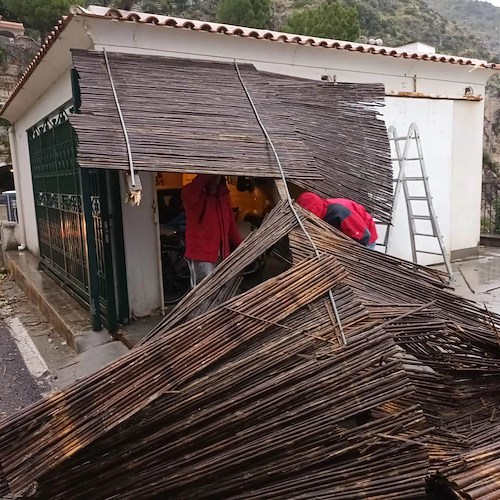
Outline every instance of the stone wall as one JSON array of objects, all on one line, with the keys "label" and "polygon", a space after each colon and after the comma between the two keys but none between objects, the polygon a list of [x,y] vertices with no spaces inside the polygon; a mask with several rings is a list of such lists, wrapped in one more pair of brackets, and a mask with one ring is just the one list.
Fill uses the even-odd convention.
[{"label": "stone wall", "polygon": [[487,89],[485,105],[484,147],[485,151],[490,154],[492,160],[499,164],[500,164],[500,76],[495,76],[490,79]]},{"label": "stone wall", "polygon": [[[0,36],[0,107],[5,103],[25,69],[36,53],[39,47],[38,43],[25,36],[19,36],[13,39]],[[0,122],[0,163],[11,163],[8,137],[8,131],[7,124]]]}]

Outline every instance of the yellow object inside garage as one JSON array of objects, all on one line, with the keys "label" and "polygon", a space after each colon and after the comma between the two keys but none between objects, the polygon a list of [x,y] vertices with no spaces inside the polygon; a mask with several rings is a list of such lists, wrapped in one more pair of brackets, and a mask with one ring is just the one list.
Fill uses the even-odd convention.
[{"label": "yellow object inside garage", "polygon": [[[238,177],[226,177],[226,179],[232,202],[233,208],[237,209],[237,219],[244,220],[249,214],[260,219],[272,208],[273,202],[270,185],[271,180],[264,180],[252,183],[252,189],[247,191],[240,191],[237,185],[238,181]],[[180,189],[193,180],[196,174],[168,173],[158,173],[156,179],[156,187],[159,194],[163,191],[171,193],[173,190]]]}]

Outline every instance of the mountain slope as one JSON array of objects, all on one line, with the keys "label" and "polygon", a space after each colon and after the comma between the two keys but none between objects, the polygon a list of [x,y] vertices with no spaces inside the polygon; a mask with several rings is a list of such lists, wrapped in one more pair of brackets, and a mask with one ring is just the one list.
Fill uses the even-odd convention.
[{"label": "mountain slope", "polygon": [[362,34],[368,37],[382,38],[386,46],[397,46],[413,41],[420,41],[436,47],[437,52],[484,59],[488,59],[488,51],[479,39],[466,29],[450,21],[428,6],[424,0],[344,0],[348,4],[356,6],[358,10],[362,27]]},{"label": "mountain slope", "polygon": [[497,7],[485,1],[471,0],[426,0],[429,6],[444,17],[455,22],[459,25],[465,27],[480,39],[483,44],[491,51],[493,55],[500,59],[500,7]]}]

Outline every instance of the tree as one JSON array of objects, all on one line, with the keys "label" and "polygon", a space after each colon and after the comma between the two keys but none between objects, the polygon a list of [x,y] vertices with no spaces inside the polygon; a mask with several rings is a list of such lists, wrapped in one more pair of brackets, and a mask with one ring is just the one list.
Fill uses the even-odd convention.
[{"label": "tree", "polygon": [[90,4],[125,10],[164,15],[177,15],[187,10],[188,4],[191,5],[196,2],[193,0],[90,0],[92,1],[87,0]]},{"label": "tree", "polygon": [[133,0],[115,0],[111,2],[114,7],[125,10],[131,10],[134,8],[134,4],[140,3]]},{"label": "tree", "polygon": [[9,10],[6,5],[6,0],[0,0],[0,15],[4,20],[13,21],[17,21],[17,19],[16,15]]},{"label": "tree", "polygon": [[17,20],[24,23],[26,28],[32,28],[38,30],[43,41],[45,36],[55,25],[62,16],[68,14],[70,6],[75,2],[72,0],[3,0],[5,8],[16,16]]},{"label": "tree", "polygon": [[271,0],[222,0],[217,10],[217,21],[222,23],[245,26],[256,28],[266,29],[270,27],[272,16]]},{"label": "tree", "polygon": [[282,30],[288,32],[310,36],[356,41],[360,35],[360,25],[356,8],[347,6],[337,0],[327,0],[326,2],[316,7],[297,10],[292,12],[286,21],[286,23]]}]

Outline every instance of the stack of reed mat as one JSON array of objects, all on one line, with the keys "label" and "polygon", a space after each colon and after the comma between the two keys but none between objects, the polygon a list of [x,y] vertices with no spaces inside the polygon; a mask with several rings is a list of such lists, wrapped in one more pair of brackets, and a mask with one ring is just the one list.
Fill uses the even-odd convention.
[{"label": "stack of reed mat", "polygon": [[[43,499],[234,498],[337,498],[442,498],[453,493],[464,498],[500,498],[499,436],[500,374],[499,318],[449,291],[440,273],[363,248],[297,207],[303,222],[321,254],[317,257],[288,207],[279,203],[259,229],[194,290],[132,351],[100,371],[0,422],[0,494]],[[242,294],[236,294],[238,276],[249,263],[287,235],[293,262],[287,271]],[[327,291],[331,289],[348,345],[343,341]]]},{"label": "stack of reed mat", "polygon": [[[350,198],[362,204],[380,221],[391,223],[393,188],[389,141],[384,122],[380,118],[379,109],[385,100],[383,84],[337,83],[321,82],[263,73],[250,64],[240,64],[237,71],[234,63],[115,53],[109,53],[108,61],[129,139],[129,143],[135,169],[159,172],[211,173],[224,175],[279,178],[281,174],[275,156],[261,127],[262,123],[272,140],[286,177],[302,187],[329,197]],[[103,53],[78,50],[72,50],[73,64],[78,72],[81,104],[78,114],[72,114],[69,119],[78,136],[78,162],[82,168],[109,168],[129,170],[129,157]],[[250,102],[249,95],[259,115],[259,121]]]}]

